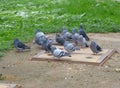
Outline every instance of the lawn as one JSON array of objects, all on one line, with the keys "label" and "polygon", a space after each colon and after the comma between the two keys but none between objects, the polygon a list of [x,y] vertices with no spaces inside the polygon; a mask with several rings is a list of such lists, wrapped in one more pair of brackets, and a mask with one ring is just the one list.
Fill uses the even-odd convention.
[{"label": "lawn", "polygon": [[13,45],[12,46],[13,40],[16,37],[25,42],[27,42],[29,40],[34,38],[35,34],[36,28],[39,28],[46,33],[51,33],[60,32],[61,28],[64,27],[68,28],[69,32],[72,28],[74,28],[78,29],[80,24],[82,23],[84,27],[87,32],[93,32],[97,33],[97,32],[101,33],[112,32],[120,32],[120,2],[115,1],[111,0],[64,0],[0,0],[0,56],[3,56],[4,51],[10,49],[12,49]]}]

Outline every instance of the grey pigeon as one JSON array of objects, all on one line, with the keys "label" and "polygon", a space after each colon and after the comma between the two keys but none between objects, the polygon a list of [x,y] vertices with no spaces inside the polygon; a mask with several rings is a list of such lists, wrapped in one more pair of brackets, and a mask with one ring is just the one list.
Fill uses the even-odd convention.
[{"label": "grey pigeon", "polygon": [[69,40],[72,39],[72,34],[65,28],[63,28],[62,31],[62,33],[61,33],[63,37],[65,40]]},{"label": "grey pigeon", "polygon": [[96,54],[100,52],[101,50],[102,52],[102,48],[92,40],[90,46],[91,51]]},{"label": "grey pigeon", "polygon": [[78,32],[78,33],[84,37],[88,42],[89,40],[89,38],[83,28],[82,24],[81,24],[79,29]]},{"label": "grey pigeon", "polygon": [[48,39],[44,36],[41,36],[41,45],[44,50],[49,53],[49,51],[51,50],[50,46],[51,47],[53,40],[52,39]]},{"label": "grey pigeon", "polygon": [[58,34],[57,33],[55,39],[58,44],[63,45],[64,45],[65,39],[61,36]]},{"label": "grey pigeon", "polygon": [[77,46],[77,40],[79,36],[79,34],[74,30],[76,29],[72,29],[72,40]]},{"label": "grey pigeon", "polygon": [[35,40],[36,44],[41,45],[41,36],[45,36],[46,35],[42,32],[41,31],[40,29],[36,29],[37,32],[36,33]]},{"label": "grey pigeon", "polygon": [[60,49],[55,47],[56,46],[51,46],[51,51],[54,56],[58,58],[60,58],[66,56],[70,57],[72,56],[68,53]]},{"label": "grey pigeon", "polygon": [[65,28],[62,28],[62,30],[61,34],[63,35],[67,32],[69,31]]},{"label": "grey pigeon", "polygon": [[73,34],[77,33],[75,29],[73,27],[72,31],[72,35]]},{"label": "grey pigeon", "polygon": [[78,39],[77,40],[77,44],[81,46],[83,48],[88,47],[86,40],[82,35],[79,35]]},{"label": "grey pigeon", "polygon": [[69,32],[67,32],[62,35],[65,40],[71,40],[72,38],[72,34]]},{"label": "grey pigeon", "polygon": [[71,43],[69,41],[65,41],[64,45],[64,49],[69,53],[70,53],[70,54],[76,50],[80,50],[80,48],[76,46],[75,46]]},{"label": "grey pigeon", "polygon": [[27,46],[18,39],[16,37],[14,40],[14,47],[19,51],[25,51],[30,50],[30,47]]}]

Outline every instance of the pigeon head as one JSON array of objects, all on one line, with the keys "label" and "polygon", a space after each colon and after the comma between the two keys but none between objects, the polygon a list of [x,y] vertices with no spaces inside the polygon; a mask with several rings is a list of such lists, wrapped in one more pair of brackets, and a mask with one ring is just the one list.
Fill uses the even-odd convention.
[{"label": "pigeon head", "polygon": [[16,38],[15,37],[14,42],[19,42],[19,40],[20,39]]},{"label": "pigeon head", "polygon": [[54,50],[58,49],[54,46],[52,46],[50,47],[52,54],[54,51]]},{"label": "pigeon head", "polygon": [[55,41],[52,39],[47,39],[47,42],[51,44],[53,44],[51,43]]},{"label": "pigeon head", "polygon": [[92,45],[96,45],[96,44],[92,39],[91,44]]},{"label": "pigeon head", "polygon": [[76,31],[73,27],[72,32],[73,35],[74,33],[75,35]]},{"label": "pigeon head", "polygon": [[36,28],[36,33],[39,32],[40,32],[42,31],[38,28]]},{"label": "pigeon head", "polygon": [[64,34],[69,31],[65,28],[62,28],[62,34]]},{"label": "pigeon head", "polygon": [[56,34],[56,37],[60,37],[60,34]]},{"label": "pigeon head", "polygon": [[80,23],[80,28],[83,29],[83,25],[81,24]]}]

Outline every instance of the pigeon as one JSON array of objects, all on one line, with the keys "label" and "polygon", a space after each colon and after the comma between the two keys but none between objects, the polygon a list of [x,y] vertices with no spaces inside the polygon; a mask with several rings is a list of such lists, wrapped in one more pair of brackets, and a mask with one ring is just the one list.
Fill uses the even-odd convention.
[{"label": "pigeon", "polygon": [[78,33],[84,37],[88,42],[89,40],[89,38],[83,28],[82,24],[81,24],[79,29],[78,32]]},{"label": "pigeon", "polygon": [[92,40],[90,46],[91,51],[96,54],[102,51],[102,48]]},{"label": "pigeon", "polygon": [[73,27],[72,31],[72,35],[73,34],[77,33],[75,29]]},{"label": "pigeon", "polygon": [[79,34],[74,30],[76,29],[72,29],[72,40],[77,46],[77,40],[79,36]]},{"label": "pigeon", "polygon": [[70,53],[70,54],[76,50],[80,50],[80,48],[76,46],[75,46],[71,43],[69,41],[65,41],[64,45],[64,49],[69,53]]},{"label": "pigeon", "polygon": [[19,51],[25,51],[30,50],[30,47],[29,47],[22,43],[19,39],[15,38],[14,41],[14,47]]},{"label": "pigeon", "polygon": [[63,37],[65,40],[69,40],[72,39],[72,34],[65,28],[63,28],[62,31],[62,33],[61,33]]},{"label": "pigeon", "polygon": [[49,51],[51,50],[50,46],[51,47],[53,40],[52,39],[48,39],[44,36],[41,36],[41,45],[44,50],[49,53]]},{"label": "pigeon", "polygon": [[51,46],[51,52],[55,57],[60,58],[66,56],[70,57],[72,56],[68,53],[60,49],[55,47],[56,46]]},{"label": "pigeon", "polygon": [[72,38],[72,34],[69,32],[66,32],[63,34],[62,35],[65,40],[71,40]]},{"label": "pigeon", "polygon": [[63,35],[67,32],[69,31],[65,28],[62,28],[62,30],[61,34]]},{"label": "pigeon", "polygon": [[86,40],[82,35],[79,35],[78,39],[77,40],[77,44],[81,46],[83,48],[88,47]]},{"label": "pigeon", "polygon": [[46,35],[42,32],[41,31],[40,29],[35,29],[37,30],[36,34],[35,39],[36,44],[41,45],[41,36],[45,36]]},{"label": "pigeon", "polygon": [[58,44],[63,45],[64,45],[65,39],[61,36],[58,34],[57,33],[55,39]]}]

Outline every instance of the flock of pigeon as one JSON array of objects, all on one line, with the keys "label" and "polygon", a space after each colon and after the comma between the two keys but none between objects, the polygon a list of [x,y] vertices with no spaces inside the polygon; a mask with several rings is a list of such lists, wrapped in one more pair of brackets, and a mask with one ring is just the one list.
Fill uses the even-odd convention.
[{"label": "flock of pigeon", "polygon": [[[61,34],[59,34],[57,33],[55,37],[55,39],[53,39],[47,38],[45,34],[39,29],[36,30],[35,41],[35,42],[37,45],[42,46],[42,50],[43,49],[48,53],[52,53],[54,57],[60,58],[66,56],[71,57],[71,55],[74,51],[79,50],[81,49],[79,48],[83,48],[90,47],[91,51],[95,54],[96,54],[102,51],[102,48],[92,40],[89,46],[87,43],[87,41],[91,41],[90,40],[85,31],[83,28],[82,24],[81,24],[79,29],[78,30],[77,32],[75,29],[72,29],[72,30],[71,34],[66,28],[62,28]],[[16,38],[15,40],[14,38],[14,46],[18,51],[22,51],[30,49],[31,48],[27,46]],[[54,41],[59,45],[63,46],[65,50],[65,51],[62,49],[56,47],[53,43]]]}]

